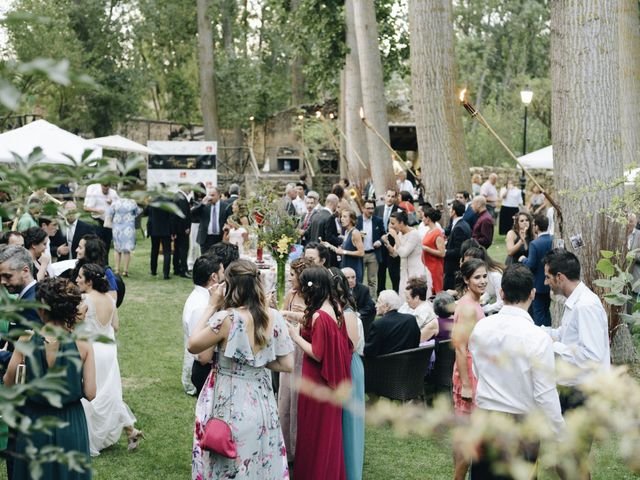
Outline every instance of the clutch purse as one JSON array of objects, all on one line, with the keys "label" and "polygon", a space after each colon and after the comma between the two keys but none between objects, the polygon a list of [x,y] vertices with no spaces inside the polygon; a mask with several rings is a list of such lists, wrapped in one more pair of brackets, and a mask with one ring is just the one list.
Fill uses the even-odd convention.
[{"label": "clutch purse", "polygon": [[206,423],[204,434],[200,442],[201,448],[221,455],[233,459],[237,457],[237,449],[235,441],[233,439],[231,430],[229,426],[224,420],[213,418]]}]

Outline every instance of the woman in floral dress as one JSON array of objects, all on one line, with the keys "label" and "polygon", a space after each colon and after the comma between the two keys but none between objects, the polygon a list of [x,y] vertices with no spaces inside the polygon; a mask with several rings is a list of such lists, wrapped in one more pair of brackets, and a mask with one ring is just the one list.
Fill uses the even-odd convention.
[{"label": "woman in floral dress", "polygon": [[[189,351],[195,354],[217,345],[218,353],[217,371],[209,376],[197,402],[192,463],[192,480],[233,479],[279,480],[289,478],[286,451],[269,370],[291,372],[293,367],[293,347],[284,319],[276,310],[268,309],[256,264],[246,260],[236,260],[225,270],[226,294],[223,285],[213,286],[210,302],[189,341]],[[202,449],[200,445],[207,422],[212,418],[223,419],[230,427],[239,454],[233,459]]]},{"label": "woman in floral dress", "polygon": [[[142,209],[138,206],[134,200],[126,198],[119,198],[110,207],[109,213],[112,217],[112,227],[115,255],[115,274],[121,273],[127,278],[131,253],[135,248],[136,242],[136,236],[135,223],[136,217],[142,213]],[[125,268],[121,271],[122,261]]]}]

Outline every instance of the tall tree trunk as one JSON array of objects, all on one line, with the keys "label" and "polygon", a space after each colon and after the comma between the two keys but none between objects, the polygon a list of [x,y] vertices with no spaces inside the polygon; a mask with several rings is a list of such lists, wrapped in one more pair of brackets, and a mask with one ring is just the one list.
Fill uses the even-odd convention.
[{"label": "tall tree trunk", "polygon": [[640,30],[640,24],[637,0],[619,0],[620,14],[619,46],[620,80],[621,89],[620,96],[620,114],[622,134],[622,146],[624,165],[637,165],[640,161]]},{"label": "tall tree trunk", "polygon": [[618,11],[606,2],[591,0],[564,0],[551,2],[552,80],[552,137],[554,148],[554,174],[564,221],[563,238],[568,249],[572,249],[569,236],[581,234],[585,245],[575,251],[581,262],[585,282],[591,285],[596,276],[596,266],[601,250],[615,250],[621,248],[623,232],[617,223],[600,211],[610,206],[612,198],[623,195],[623,187],[608,187],[623,176],[621,140],[618,34]]},{"label": "tall tree trunk", "polygon": [[411,59],[413,102],[416,121],[416,128],[424,181],[428,200],[433,204],[439,203],[445,205],[448,198],[452,198],[456,190],[467,190],[469,183],[469,168],[464,145],[464,136],[461,117],[463,112],[457,101],[456,86],[456,69],[454,45],[452,13],[450,0],[409,0],[409,10],[411,41]]},{"label": "tall tree trunk", "polygon": [[359,157],[365,165],[369,165],[369,159],[367,145],[366,129],[359,115],[359,110],[363,103],[357,40],[356,39],[353,5],[353,0],[346,0],[345,8],[346,12],[346,42],[348,50],[346,57],[344,70],[345,78],[343,94],[345,115],[344,121],[346,141],[345,150],[348,168],[352,181],[357,182],[362,189],[371,175],[360,162]]},{"label": "tall tree trunk", "polygon": [[[389,144],[389,132],[382,67],[378,43],[378,31],[373,0],[353,0],[354,21],[357,45],[364,112],[371,125],[378,131],[385,141]],[[372,178],[377,198],[382,199],[387,188],[395,188],[396,184],[393,169],[392,155],[381,139],[371,130],[367,129],[366,134]]]},{"label": "tall tree trunk", "polygon": [[212,24],[210,19],[208,10],[209,4],[209,0],[197,0],[198,47],[199,67],[201,107],[204,127],[204,139],[214,141],[219,139],[218,113],[214,71],[214,49],[212,29]]},{"label": "tall tree trunk", "polygon": [[[291,62],[290,68],[291,90],[291,97],[292,105],[295,106],[301,105],[304,101],[304,86],[303,63],[298,53],[297,52]],[[301,0],[291,0],[290,3],[292,14],[299,8]]]},{"label": "tall tree trunk", "polygon": [[[554,148],[554,171],[564,223],[562,236],[568,249],[573,250],[580,260],[583,280],[591,287],[597,276],[596,267],[601,250],[619,250],[624,243],[624,230],[605,211],[616,197],[622,198],[624,186],[612,187],[623,175],[622,123],[620,116],[621,111],[619,9],[612,7],[613,2],[603,2],[596,0],[563,0],[551,2],[552,102],[552,137]],[[613,361],[622,359],[620,353],[628,351],[631,341],[626,328],[617,328],[619,320],[614,311],[610,317],[610,330],[614,336]],[[585,245],[574,250],[569,237],[580,234]]]}]

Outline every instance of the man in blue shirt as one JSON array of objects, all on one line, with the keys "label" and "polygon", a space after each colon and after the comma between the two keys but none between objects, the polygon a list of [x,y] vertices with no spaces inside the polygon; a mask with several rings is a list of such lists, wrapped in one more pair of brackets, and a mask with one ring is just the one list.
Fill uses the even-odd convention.
[{"label": "man in blue shirt", "polygon": [[537,214],[534,218],[534,232],[538,236],[529,245],[528,256],[522,256],[519,260],[528,267],[534,275],[534,285],[536,292],[535,297],[531,305],[530,312],[535,324],[539,326],[551,326],[550,302],[551,302],[549,285],[545,285],[545,277],[543,260],[545,256],[552,248],[553,238],[548,232],[549,221],[545,214]]}]

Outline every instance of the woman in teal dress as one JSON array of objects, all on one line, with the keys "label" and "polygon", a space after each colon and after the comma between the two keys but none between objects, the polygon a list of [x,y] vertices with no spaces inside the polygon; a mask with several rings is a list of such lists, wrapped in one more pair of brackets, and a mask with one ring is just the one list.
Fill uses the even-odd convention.
[{"label": "woman in teal dress", "polygon": [[350,399],[343,405],[342,420],[343,442],[346,476],[347,480],[362,480],[364,457],[365,431],[365,393],[364,370],[362,359],[365,341],[363,325],[356,311],[356,300],[350,292],[348,281],[342,271],[336,268],[331,268],[334,292],[336,298],[342,308],[349,338],[354,348],[351,361],[351,377],[352,385]]},{"label": "woman in teal dress", "polygon": [[[22,337],[20,341],[31,343],[35,348],[32,358],[26,358],[15,350],[3,381],[8,386],[13,386],[17,367],[21,363],[26,363],[26,381],[30,382],[46,375],[49,371],[64,372],[64,385],[66,392],[60,396],[61,406],[55,406],[43,395],[33,395],[28,397],[21,413],[35,422],[44,417],[54,417],[65,426],[49,427],[47,432],[17,433],[12,480],[27,480],[32,478],[29,459],[30,444],[39,450],[47,446],[59,447],[66,453],[74,451],[85,465],[81,472],[78,468],[71,469],[63,463],[49,462],[41,464],[43,479],[68,480],[82,480],[91,479],[88,430],[81,398],[93,399],[96,391],[95,368],[92,348],[87,342],[66,340],[53,334],[45,328],[42,333],[35,333],[28,337]],[[76,323],[81,296],[80,291],[66,278],[46,279],[40,283],[35,299],[49,306],[50,310],[39,310],[45,324],[72,330]]]}]

